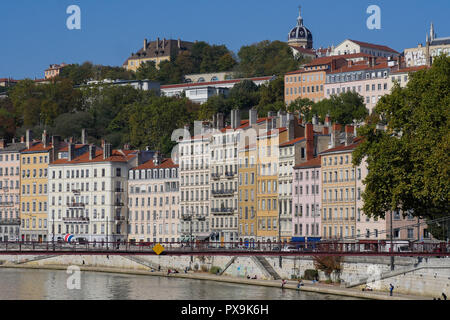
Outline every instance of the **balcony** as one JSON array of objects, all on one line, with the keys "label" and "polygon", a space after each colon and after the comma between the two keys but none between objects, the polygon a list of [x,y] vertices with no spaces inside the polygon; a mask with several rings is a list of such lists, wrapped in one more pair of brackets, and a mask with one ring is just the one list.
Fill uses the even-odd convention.
[{"label": "balcony", "polygon": [[68,206],[66,207],[73,208],[84,208],[85,206],[85,204],[83,203],[76,202],[73,202],[65,204]]},{"label": "balcony", "polygon": [[[115,188],[115,192],[117,193],[121,193],[125,191],[124,190],[123,188]],[[146,191],[147,190],[142,191],[141,189],[141,193],[145,193]]]},{"label": "balcony", "polygon": [[222,207],[220,208],[213,208],[211,209],[211,213],[216,214],[230,215],[234,213],[234,209],[232,208]]},{"label": "balcony", "polygon": [[225,172],[226,179],[227,178],[233,178],[235,175],[235,173],[231,172]]},{"label": "balcony", "polygon": [[217,173],[213,173],[212,172],[211,177],[213,180],[218,180],[219,179],[221,174]]},{"label": "balcony", "polygon": [[232,189],[228,190],[213,190],[211,191],[212,195],[216,197],[233,196],[234,194],[234,190],[230,190]]},{"label": "balcony", "polygon": [[14,206],[14,202],[0,202],[0,207],[10,207]]},{"label": "balcony", "polygon": [[0,225],[19,225],[21,224],[20,219],[0,219]]},{"label": "balcony", "polygon": [[116,201],[114,204],[114,206],[119,207],[123,207],[124,205],[124,203],[122,202]]},{"label": "balcony", "polygon": [[80,195],[81,191],[80,189],[74,189],[72,190],[73,194],[78,195]]},{"label": "balcony", "polygon": [[88,224],[89,222],[89,218],[87,217],[63,217],[63,222],[69,224]]}]

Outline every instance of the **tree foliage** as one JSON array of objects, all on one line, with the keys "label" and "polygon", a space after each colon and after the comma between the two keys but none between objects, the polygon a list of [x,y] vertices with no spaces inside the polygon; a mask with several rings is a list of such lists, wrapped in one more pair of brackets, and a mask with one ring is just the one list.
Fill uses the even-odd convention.
[{"label": "tree foliage", "polygon": [[359,93],[349,91],[338,95],[333,95],[328,99],[323,99],[315,103],[309,99],[303,98],[299,98],[294,101],[288,106],[288,110],[301,114],[306,121],[310,121],[314,115],[318,116],[320,121],[324,121],[327,115],[330,117],[331,121],[344,125],[351,124],[355,121],[363,121],[368,115],[368,111],[365,106],[363,97],[358,94]]},{"label": "tree foliage", "polygon": [[244,46],[239,50],[238,55],[240,61],[237,69],[239,74],[244,77],[253,77],[273,75],[283,75],[287,72],[297,70],[302,62],[294,57],[292,50],[285,42],[277,41],[270,42],[272,41],[265,40],[248,46]]},{"label": "tree foliage", "polygon": [[[358,132],[363,138],[363,143],[355,150],[354,165],[366,160],[369,172],[364,182],[366,187],[362,195],[364,202],[363,210],[368,216],[383,217],[387,211],[401,210],[405,216],[407,212],[415,216],[430,219],[450,214],[449,200],[450,182],[449,170],[450,140],[449,124],[450,101],[450,57],[439,57],[430,69],[410,74],[410,80],[405,88],[395,85],[391,94],[382,97],[374,110],[378,117],[372,117]],[[378,124],[386,124],[386,131],[379,129]]]}]

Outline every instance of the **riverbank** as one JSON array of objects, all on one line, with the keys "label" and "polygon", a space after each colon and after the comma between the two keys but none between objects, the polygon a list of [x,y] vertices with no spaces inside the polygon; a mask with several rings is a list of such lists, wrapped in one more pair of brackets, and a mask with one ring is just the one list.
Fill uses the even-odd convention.
[{"label": "riverbank", "polygon": [[[136,275],[166,277],[182,278],[199,280],[234,283],[242,285],[247,285],[273,287],[281,288],[281,280],[248,279],[239,277],[235,277],[227,275],[215,275],[204,272],[193,272],[173,274],[169,275],[165,272],[129,269],[125,269],[102,267],[87,266],[79,265],[81,271],[110,273]],[[363,299],[380,300],[430,300],[430,298],[410,295],[400,294],[395,293],[391,297],[388,292],[362,291],[355,289],[320,283],[314,283],[305,280],[300,290],[302,291],[323,294],[352,297]],[[67,266],[63,265],[18,265],[6,263],[0,266],[2,268],[38,269],[53,270],[67,270]],[[297,290],[297,281],[288,280],[283,290]]]}]

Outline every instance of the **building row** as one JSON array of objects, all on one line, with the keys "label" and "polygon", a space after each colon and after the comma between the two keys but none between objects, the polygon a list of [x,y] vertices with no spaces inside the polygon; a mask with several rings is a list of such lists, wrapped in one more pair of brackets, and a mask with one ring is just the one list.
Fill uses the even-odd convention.
[{"label": "building row", "polygon": [[[352,164],[352,153],[360,142],[355,136],[355,127],[332,124],[328,118],[320,124],[315,116],[312,123],[304,123],[292,113],[269,112],[266,118],[258,118],[256,109],[250,109],[248,119],[242,121],[239,110],[232,110],[230,125],[225,124],[224,115],[219,113],[210,121],[196,122],[193,136],[189,127],[183,129],[171,158],[164,158],[158,152],[145,150],[112,149],[111,144],[104,141],[100,147],[87,143],[84,131],[79,142],[63,141],[57,136],[49,137],[45,131],[40,140],[33,140],[31,130],[18,142],[0,143],[0,240],[49,241],[63,239],[67,233],[97,243],[124,241],[143,242],[173,242],[195,240],[223,243],[239,241],[262,242],[290,241],[294,238],[314,237],[354,239],[358,238],[384,240],[390,235],[390,213],[383,219],[374,219],[364,215],[362,196],[367,169],[364,163],[357,167]],[[394,237],[405,239],[416,239],[430,237],[421,222],[397,212],[393,214]]]}]

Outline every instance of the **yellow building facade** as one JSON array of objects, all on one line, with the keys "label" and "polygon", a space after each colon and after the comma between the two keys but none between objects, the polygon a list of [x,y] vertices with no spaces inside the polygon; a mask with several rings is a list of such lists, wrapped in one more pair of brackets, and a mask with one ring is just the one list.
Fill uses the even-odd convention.
[{"label": "yellow building facade", "polygon": [[29,148],[25,149],[20,155],[21,171],[20,192],[21,212],[21,239],[25,241],[35,241],[42,242],[51,240],[47,238],[48,218],[47,210],[48,206],[48,166],[51,159],[51,146],[45,145],[41,142],[31,142]]},{"label": "yellow building facade", "polygon": [[356,186],[355,174],[356,170],[352,163],[352,152],[356,146],[356,143],[348,146],[342,146],[331,149],[321,153],[322,182],[322,206],[323,210],[322,215],[322,238],[353,238],[355,235],[356,224],[355,217],[355,213],[357,205],[357,201],[355,196]]},{"label": "yellow building facade", "polygon": [[257,241],[266,242],[277,242],[279,237],[279,219],[278,196],[278,178],[279,156],[279,145],[288,140],[288,133],[285,127],[264,132],[257,138],[257,149],[258,153],[257,164],[257,212],[256,216],[257,220]]},{"label": "yellow building facade", "polygon": [[239,240],[246,242],[255,242],[257,235],[257,219],[256,215],[257,209],[257,202],[256,198],[257,192],[257,173],[256,160],[257,156],[256,145],[246,147],[238,152],[239,192]]}]

